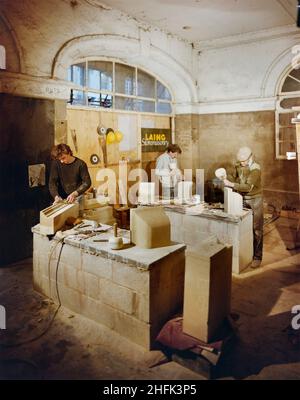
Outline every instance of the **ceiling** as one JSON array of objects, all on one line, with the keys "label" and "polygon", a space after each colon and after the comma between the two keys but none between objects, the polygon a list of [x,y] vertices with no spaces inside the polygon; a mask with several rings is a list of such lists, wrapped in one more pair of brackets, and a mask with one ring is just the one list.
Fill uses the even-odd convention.
[{"label": "ceiling", "polygon": [[180,37],[191,42],[195,42],[220,38],[290,25],[296,25],[297,5],[297,0],[99,0],[87,0],[89,3],[106,5],[112,8],[120,10],[135,18],[140,21],[156,26],[168,32],[175,34]]}]

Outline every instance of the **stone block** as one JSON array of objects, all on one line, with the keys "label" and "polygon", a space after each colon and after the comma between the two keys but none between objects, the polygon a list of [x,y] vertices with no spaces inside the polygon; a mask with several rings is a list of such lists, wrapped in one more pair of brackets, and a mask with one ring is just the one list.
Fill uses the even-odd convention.
[{"label": "stone block", "polygon": [[59,294],[61,300],[61,304],[64,306],[77,313],[80,313],[81,305],[81,296],[80,292],[71,288],[58,284]]},{"label": "stone block", "polygon": [[138,294],[136,296],[135,306],[134,310],[133,315],[140,320],[145,322],[150,323],[150,315],[149,296],[149,292],[144,292],[148,294],[144,294],[146,295]]},{"label": "stone block", "polygon": [[170,245],[171,235],[170,222],[168,217],[162,207],[142,207],[134,209],[130,209],[131,241],[139,247],[145,249],[169,246]]},{"label": "stone block", "polygon": [[100,279],[100,293],[99,298],[102,302],[126,313],[131,314],[133,313],[135,305],[135,298],[136,294],[131,290],[127,288],[114,283],[111,281],[104,279]]},{"label": "stone block", "polygon": [[89,297],[98,300],[99,298],[99,279],[96,275],[87,273],[85,275],[85,294]]},{"label": "stone block", "polygon": [[112,279],[112,263],[110,259],[105,258],[84,252],[82,255],[83,271],[84,271],[97,276],[100,278]]},{"label": "stone block", "polygon": [[126,264],[115,261],[112,261],[112,279],[115,283],[133,290],[139,293],[147,293],[149,290],[149,271],[139,269],[135,267],[126,265]]},{"label": "stone block", "polygon": [[35,251],[41,254],[48,254],[50,250],[51,245],[51,241],[49,240],[47,236],[39,235],[41,234],[34,233],[33,236],[33,247]]},{"label": "stone block", "polygon": [[57,265],[58,260],[56,259],[54,259],[50,261],[50,266],[48,262],[48,264],[44,266],[44,274],[48,277],[50,271],[50,276],[51,280],[56,280],[56,270],[57,272],[57,278],[58,282],[63,283],[64,281],[65,268],[67,267],[67,266],[60,262]]},{"label": "stone block", "polygon": [[86,281],[85,277],[86,273],[84,271],[78,270],[77,273],[77,282],[78,286],[77,289],[81,294],[85,294],[86,292]]},{"label": "stone block", "polygon": [[182,307],[183,303],[184,277],[185,259],[184,252],[180,252],[180,253],[166,257],[162,260],[150,270],[150,298],[149,302],[150,310],[150,323],[162,324],[172,317],[172,315]]},{"label": "stone block", "polygon": [[230,312],[232,268],[232,247],[225,247],[220,244],[215,244],[211,243],[205,245],[196,252],[186,252],[186,265],[184,295],[183,330],[187,334],[207,343],[214,339],[214,335],[221,326],[224,320]]},{"label": "stone block", "polygon": [[108,305],[101,302],[86,296],[82,295],[80,302],[80,310],[81,314],[93,320],[106,326],[111,329],[114,329],[114,321],[116,310]]},{"label": "stone block", "polygon": [[151,325],[142,321],[141,321],[134,317],[116,310],[114,317],[114,330],[123,336],[136,343],[149,351],[151,347],[150,334]]},{"label": "stone block", "polygon": [[74,246],[68,245],[70,244],[65,244],[63,247],[61,254],[60,261],[62,263],[77,269],[81,269],[82,258],[81,249]]},{"label": "stone block", "polygon": [[64,265],[63,267],[64,285],[68,287],[73,289],[78,290],[77,273],[77,269],[69,265]]}]

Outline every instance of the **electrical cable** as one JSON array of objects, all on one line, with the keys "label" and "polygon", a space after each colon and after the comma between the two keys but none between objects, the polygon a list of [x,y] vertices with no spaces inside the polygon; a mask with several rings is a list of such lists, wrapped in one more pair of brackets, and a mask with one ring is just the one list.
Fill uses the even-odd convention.
[{"label": "electrical cable", "polygon": [[[60,261],[62,250],[65,243],[64,242],[64,238],[61,238],[57,243],[52,249],[50,254],[48,264],[49,280],[51,283],[50,276],[50,265],[51,257],[58,244],[61,243],[62,245],[60,249],[57,261],[56,268],[55,278],[56,284],[56,292],[58,300],[58,305],[50,322],[46,329],[37,336],[31,339],[22,342],[9,344],[0,343],[0,347],[9,348],[17,347],[21,346],[25,344],[31,343],[39,339],[47,333],[50,329],[52,325],[61,306],[61,302],[59,294],[58,283],[58,269]],[[51,292],[49,292],[50,296]]]}]

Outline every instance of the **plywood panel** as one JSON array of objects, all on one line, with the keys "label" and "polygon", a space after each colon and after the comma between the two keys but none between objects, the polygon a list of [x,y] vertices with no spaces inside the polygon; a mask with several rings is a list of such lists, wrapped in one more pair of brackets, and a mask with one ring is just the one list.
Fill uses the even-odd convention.
[{"label": "plywood panel", "polygon": [[90,168],[93,165],[90,160],[91,154],[97,154],[101,161],[101,167],[103,164],[103,154],[99,143],[97,129],[99,122],[99,112],[92,110],[81,110],[67,109],[68,129],[68,143],[73,151],[74,155],[84,160]]},{"label": "plywood panel", "polygon": [[168,129],[171,127],[170,122],[170,117],[167,116],[143,115],[141,117],[141,127],[144,128],[151,128]]},{"label": "plywood panel", "polygon": [[[99,120],[99,124],[102,126],[116,130],[116,126],[115,119],[116,121],[115,113],[111,112],[98,112]],[[114,143],[108,144],[107,145],[107,160],[108,166],[111,164],[118,163],[120,157],[119,154],[119,144],[115,142]]]}]

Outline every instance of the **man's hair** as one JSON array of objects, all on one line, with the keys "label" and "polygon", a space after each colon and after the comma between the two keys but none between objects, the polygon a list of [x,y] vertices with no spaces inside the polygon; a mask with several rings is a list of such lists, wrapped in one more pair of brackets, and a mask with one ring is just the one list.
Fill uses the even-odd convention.
[{"label": "man's hair", "polygon": [[166,150],[169,154],[169,152],[176,153],[176,152],[180,154],[182,153],[182,151],[180,147],[176,144],[170,144],[167,148]]},{"label": "man's hair", "polygon": [[51,155],[52,159],[58,160],[57,159],[64,154],[68,154],[72,156],[73,156],[73,153],[70,147],[66,144],[62,143],[63,144],[59,144],[53,147],[51,151]]}]

